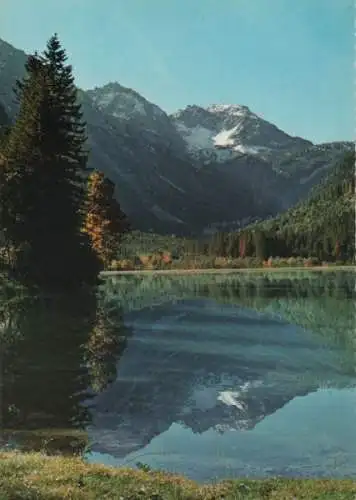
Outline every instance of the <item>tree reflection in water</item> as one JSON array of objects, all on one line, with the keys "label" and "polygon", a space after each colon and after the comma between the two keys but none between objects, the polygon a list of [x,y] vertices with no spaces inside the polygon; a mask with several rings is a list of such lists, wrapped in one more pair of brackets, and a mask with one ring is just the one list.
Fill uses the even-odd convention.
[{"label": "tree reflection in water", "polygon": [[128,331],[124,328],[121,309],[112,310],[96,290],[84,291],[75,294],[47,295],[39,293],[34,294],[12,283],[1,286],[0,328],[2,383],[1,394],[2,446],[17,447],[26,450],[43,451],[49,453],[82,454],[89,444],[86,429],[91,421],[90,400],[97,391],[101,391],[115,378],[117,361],[125,348]]}]

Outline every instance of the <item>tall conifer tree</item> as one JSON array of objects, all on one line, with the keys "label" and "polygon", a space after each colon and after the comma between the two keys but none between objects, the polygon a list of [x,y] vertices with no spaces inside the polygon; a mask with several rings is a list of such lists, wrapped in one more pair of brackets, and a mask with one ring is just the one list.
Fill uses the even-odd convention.
[{"label": "tall conifer tree", "polygon": [[3,207],[2,224],[17,252],[15,272],[36,284],[56,287],[77,285],[95,280],[99,264],[91,249],[89,239],[82,231],[85,190],[87,154],[85,150],[86,135],[80,106],[77,102],[76,90],[71,66],[66,64],[66,55],[56,35],[49,40],[43,56],[34,55],[29,58],[26,68],[27,75],[17,86],[17,93],[20,103],[19,116],[9,136],[5,150],[6,161],[5,178],[3,183]]}]

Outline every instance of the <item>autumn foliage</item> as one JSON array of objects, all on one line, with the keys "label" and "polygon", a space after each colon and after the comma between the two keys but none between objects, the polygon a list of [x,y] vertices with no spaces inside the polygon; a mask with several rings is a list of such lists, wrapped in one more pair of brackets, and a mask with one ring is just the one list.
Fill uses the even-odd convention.
[{"label": "autumn foliage", "polygon": [[106,178],[102,172],[94,171],[89,177],[88,182],[86,212],[85,221],[83,231],[89,235],[91,241],[92,247],[105,267],[109,266],[112,261],[116,256],[120,240],[120,236],[126,232],[129,227],[127,217],[122,211],[119,204],[114,197],[114,185],[110,180]]}]

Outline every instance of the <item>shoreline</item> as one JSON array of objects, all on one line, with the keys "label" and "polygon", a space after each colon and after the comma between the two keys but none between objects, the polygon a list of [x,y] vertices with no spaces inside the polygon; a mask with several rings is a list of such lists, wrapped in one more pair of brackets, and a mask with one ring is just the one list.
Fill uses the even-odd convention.
[{"label": "shoreline", "polygon": [[224,499],[264,500],[271,498],[278,500],[310,498],[319,499],[325,498],[338,500],[356,498],[356,479],[272,477],[258,479],[246,478],[237,478],[203,484],[193,481],[186,477],[166,472],[112,467],[98,464],[89,464],[79,457],[48,456],[33,452],[24,453],[0,451],[0,498],[28,498],[41,500],[54,499],[92,499],[109,498],[114,500],[147,498],[178,500],[211,500]]},{"label": "shoreline", "polygon": [[332,266],[322,266],[300,267],[297,266],[291,267],[242,268],[223,268],[219,269],[215,268],[199,269],[147,269],[125,270],[115,270],[101,271],[99,274],[100,277],[120,276],[129,275],[151,275],[155,274],[160,275],[180,275],[209,274],[223,274],[246,273],[271,272],[289,272],[304,271],[308,272],[327,271],[351,271],[356,272],[356,265],[335,266],[331,265]]}]

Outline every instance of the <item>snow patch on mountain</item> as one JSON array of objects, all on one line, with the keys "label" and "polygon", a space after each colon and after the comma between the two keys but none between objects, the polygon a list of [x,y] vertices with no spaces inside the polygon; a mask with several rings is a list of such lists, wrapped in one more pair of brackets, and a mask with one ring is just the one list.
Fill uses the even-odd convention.
[{"label": "snow patch on mountain", "polygon": [[214,142],[215,146],[227,147],[228,146],[234,146],[235,143],[233,138],[232,135],[237,131],[238,127],[239,126],[236,126],[229,130],[223,130],[214,137]]},{"label": "snow patch on mountain", "polygon": [[241,400],[240,402],[239,398],[241,394],[240,392],[228,391],[223,391],[219,394],[218,399],[219,401],[228,406],[233,406],[242,411],[246,410],[245,409],[245,405]]},{"label": "snow patch on mountain", "polygon": [[234,136],[242,125],[238,125],[229,129],[224,129],[218,132],[199,125],[191,128],[187,127],[184,123],[177,122],[176,127],[186,143],[187,150],[191,156],[215,160],[215,161],[224,162],[244,154],[259,155],[265,151],[269,151],[269,148],[260,146],[249,146],[237,142]]},{"label": "snow patch on mountain", "polygon": [[200,126],[189,128],[182,123],[177,123],[176,126],[177,130],[182,134],[185,141],[189,150],[192,151],[203,149],[210,149],[213,145],[213,135],[212,131],[204,127]]},{"label": "snow patch on mountain", "polygon": [[330,167],[329,163],[325,165],[320,167],[319,169],[312,171],[310,175],[300,178],[299,181],[300,184],[304,184],[311,181],[312,178],[320,174],[321,171],[323,171],[327,172]]},{"label": "snow patch on mountain", "polygon": [[256,145],[252,145],[244,144],[240,138],[240,134],[244,132],[244,127],[247,115],[254,116],[246,106],[221,104],[213,104],[204,109],[197,106],[190,106],[172,115],[172,119],[177,131],[182,137],[185,142],[188,154],[198,159],[216,161],[221,163],[232,159],[242,154],[258,155],[269,149]]},{"label": "snow patch on mountain", "polygon": [[171,214],[158,205],[154,205],[151,210],[151,211],[159,220],[166,221],[176,222],[180,224],[185,224],[182,220],[175,216]]},{"label": "snow patch on mountain", "polygon": [[235,104],[214,104],[210,105],[206,108],[208,112],[220,114],[222,113],[225,115],[227,114],[231,116],[238,117],[242,117],[246,115],[246,114],[251,112],[247,106],[246,106]]},{"label": "snow patch on mountain", "polygon": [[163,180],[174,188],[182,193],[183,193],[187,192],[181,188],[174,183],[166,177],[162,175],[159,175],[159,178]]}]

